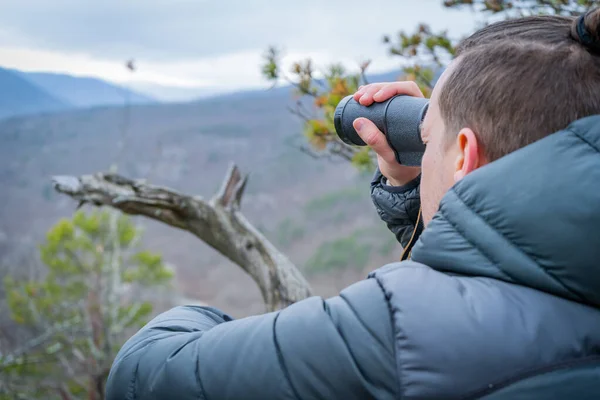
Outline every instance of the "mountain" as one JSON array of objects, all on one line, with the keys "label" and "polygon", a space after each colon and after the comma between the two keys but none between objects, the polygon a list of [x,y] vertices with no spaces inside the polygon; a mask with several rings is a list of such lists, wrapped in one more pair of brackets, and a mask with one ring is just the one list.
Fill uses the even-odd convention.
[{"label": "mountain", "polygon": [[154,83],[144,82],[133,82],[129,87],[133,90],[143,93],[165,102],[187,102],[209,97],[222,92],[222,88],[217,86],[188,87],[174,86],[168,86]]},{"label": "mountain", "polygon": [[156,100],[146,95],[141,94],[123,87],[115,85],[99,79],[87,77],[78,77],[65,74],[15,71],[23,78],[75,107],[84,108],[99,106],[123,106],[128,102],[131,104],[147,104],[156,102]]},{"label": "mountain", "polygon": [[[280,90],[289,91],[289,86],[276,87],[272,89],[262,88],[229,90],[225,90],[221,87],[217,86],[189,87],[172,87],[156,84],[144,82],[134,82],[130,87],[141,92],[146,93],[166,102],[180,102],[201,101],[207,98],[226,97],[231,98],[252,97],[265,94],[269,96],[274,92]],[[368,74],[367,77],[370,82],[384,82],[397,80],[401,73],[400,69],[395,71],[373,74]]]},{"label": "mountain", "polygon": [[[188,88],[184,87],[170,87],[147,83],[133,83],[126,88],[97,78],[72,76],[65,74],[42,72],[27,72],[2,68],[0,67],[0,119],[15,116],[20,116],[82,108],[133,105],[151,104],[161,102],[181,102],[200,101],[207,98],[219,98],[223,97],[235,99],[271,96],[274,92],[289,91],[289,86],[272,89],[250,89],[241,91],[224,93],[219,87]],[[397,80],[400,75],[400,70],[367,75],[369,82],[380,82]]]},{"label": "mountain", "polygon": [[149,104],[159,102],[150,96],[95,78],[83,77],[78,77],[62,74],[50,73],[26,72],[0,67],[0,119],[45,113],[49,113],[84,108],[114,106],[123,106],[127,104]]},{"label": "mountain", "polygon": [[[248,101],[266,98],[271,98],[274,96],[289,96],[293,89],[287,84],[282,86],[276,86],[272,88],[260,89],[249,89],[226,93],[204,93],[195,100],[200,103],[207,101],[213,101],[217,99],[230,100],[244,100]],[[392,82],[401,79],[403,74],[401,70],[393,70],[386,72],[367,74],[366,77],[368,83],[387,82]],[[440,68],[434,65],[430,68],[433,68],[434,72],[432,84],[435,84],[443,72],[445,68]],[[317,86],[324,87],[328,84],[323,80],[316,79]]]},{"label": "mountain", "polygon": [[20,73],[0,67],[0,119],[7,117],[58,111],[69,109],[73,106],[67,101],[63,100],[24,78]]}]

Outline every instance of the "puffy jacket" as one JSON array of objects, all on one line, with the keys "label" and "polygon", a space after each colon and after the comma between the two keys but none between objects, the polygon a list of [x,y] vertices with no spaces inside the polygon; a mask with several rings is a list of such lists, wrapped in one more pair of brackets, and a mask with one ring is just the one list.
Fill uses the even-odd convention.
[{"label": "puffy jacket", "polygon": [[404,249],[410,248],[413,242],[417,239],[423,229],[422,222],[419,217],[420,205],[420,176],[403,186],[389,186],[385,177],[377,170],[371,183],[371,198],[380,217],[396,237]]},{"label": "puffy jacket", "polygon": [[276,312],[235,320],[216,310],[202,307],[179,307],[158,316],[121,347],[108,378],[107,400],[209,399],[491,399],[600,399],[600,116],[585,118],[558,132],[474,171],[447,191],[438,212],[413,247],[411,260],[387,265],[328,299],[312,297]]}]

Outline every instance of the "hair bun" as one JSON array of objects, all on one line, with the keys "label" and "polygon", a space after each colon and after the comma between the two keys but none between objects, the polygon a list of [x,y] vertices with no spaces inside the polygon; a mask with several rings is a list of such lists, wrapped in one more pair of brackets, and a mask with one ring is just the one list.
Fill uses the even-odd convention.
[{"label": "hair bun", "polygon": [[571,31],[571,36],[589,50],[600,55],[600,8],[596,8],[591,10],[586,13],[579,16],[573,23]]}]

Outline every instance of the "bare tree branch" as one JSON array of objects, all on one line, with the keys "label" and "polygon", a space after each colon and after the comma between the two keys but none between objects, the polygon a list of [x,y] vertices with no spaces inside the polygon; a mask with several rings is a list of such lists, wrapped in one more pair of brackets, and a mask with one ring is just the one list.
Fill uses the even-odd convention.
[{"label": "bare tree branch", "polygon": [[363,85],[368,85],[369,83],[366,75],[366,71],[370,65],[371,64],[371,60],[365,60],[360,66],[360,74],[361,78],[363,81]]},{"label": "bare tree branch", "polygon": [[168,188],[151,185],[143,181],[135,181],[115,174],[101,173],[79,177],[65,176],[53,177],[56,191],[68,195],[79,202],[88,203],[98,206],[110,206],[130,215],[142,215],[159,221],[174,227],[190,232],[238,265],[252,277],[259,287],[268,311],[277,310],[311,295],[311,290],[307,282],[291,261],[261,234],[240,212],[241,200],[248,177],[242,177],[237,167],[232,165],[219,192],[208,202],[197,196],[191,196],[177,192]]}]

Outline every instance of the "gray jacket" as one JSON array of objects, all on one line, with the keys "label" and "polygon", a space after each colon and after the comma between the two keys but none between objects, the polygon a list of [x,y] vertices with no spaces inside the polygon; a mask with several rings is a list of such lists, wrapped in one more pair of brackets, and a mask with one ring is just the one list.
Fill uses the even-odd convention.
[{"label": "gray jacket", "polygon": [[107,400],[209,399],[491,399],[600,399],[600,138],[600,116],[582,119],[569,127],[471,173],[446,193],[438,212],[413,247],[411,260],[387,265],[329,299],[313,297],[276,312],[235,320],[214,309],[194,306],[176,308],[155,318],[122,347],[113,365],[107,384]]}]

